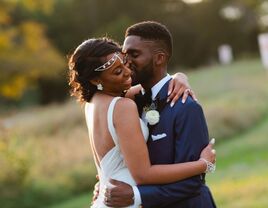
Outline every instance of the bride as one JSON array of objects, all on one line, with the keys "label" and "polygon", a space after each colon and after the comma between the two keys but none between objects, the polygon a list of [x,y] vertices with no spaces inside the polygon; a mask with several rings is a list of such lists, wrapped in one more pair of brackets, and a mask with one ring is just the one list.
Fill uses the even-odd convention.
[{"label": "bride", "polygon": [[131,87],[131,70],[124,65],[124,56],[119,45],[110,39],[102,38],[99,39],[89,39],[80,44],[70,57],[69,61],[70,77],[69,84],[72,89],[72,95],[77,97],[80,102],[86,102],[85,109],[85,113],[89,134],[90,142],[100,181],[100,194],[91,207],[105,208],[103,191],[108,184],[110,178],[122,181],[131,185],[142,184],[163,184],[175,182],[186,178],[206,172],[208,163],[215,163],[215,154],[212,150],[212,143],[204,148],[200,156],[201,160],[177,164],[151,165],[146,144],[149,133],[147,126],[139,117],[137,107],[134,101],[130,99],[140,90],[141,86]]}]

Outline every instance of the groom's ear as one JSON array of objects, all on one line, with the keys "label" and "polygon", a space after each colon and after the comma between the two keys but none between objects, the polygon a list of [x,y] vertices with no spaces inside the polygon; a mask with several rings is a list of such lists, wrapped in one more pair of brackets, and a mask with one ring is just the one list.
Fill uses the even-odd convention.
[{"label": "groom's ear", "polygon": [[155,54],[154,63],[157,67],[158,66],[165,64],[163,63],[166,63],[167,57],[165,53],[163,52],[159,52]]}]

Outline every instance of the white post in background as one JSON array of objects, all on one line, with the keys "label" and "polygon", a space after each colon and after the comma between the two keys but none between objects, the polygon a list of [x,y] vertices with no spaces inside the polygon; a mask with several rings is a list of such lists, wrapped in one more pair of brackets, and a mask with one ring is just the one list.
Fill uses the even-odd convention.
[{"label": "white post in background", "polygon": [[233,55],[231,46],[227,44],[226,44],[219,46],[218,50],[219,60],[220,64],[225,65],[229,64],[231,63],[233,59]]},{"label": "white post in background", "polygon": [[263,33],[258,36],[258,41],[260,50],[261,58],[264,68],[268,70],[268,33]]}]

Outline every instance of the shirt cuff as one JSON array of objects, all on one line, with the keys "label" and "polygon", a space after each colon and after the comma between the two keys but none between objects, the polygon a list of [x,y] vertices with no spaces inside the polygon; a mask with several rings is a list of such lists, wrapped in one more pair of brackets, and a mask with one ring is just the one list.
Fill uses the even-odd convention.
[{"label": "shirt cuff", "polygon": [[134,207],[138,207],[142,204],[141,199],[140,193],[137,187],[138,186],[132,186],[132,187],[134,194]]}]

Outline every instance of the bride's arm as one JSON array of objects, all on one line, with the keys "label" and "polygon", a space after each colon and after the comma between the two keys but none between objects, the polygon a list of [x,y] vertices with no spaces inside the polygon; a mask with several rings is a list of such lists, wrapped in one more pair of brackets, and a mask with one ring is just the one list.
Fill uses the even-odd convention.
[{"label": "bride's arm", "polygon": [[[176,101],[183,95],[182,100],[184,103],[185,101],[189,95],[195,100],[197,100],[193,90],[185,90],[187,89],[191,89],[190,85],[188,81],[188,77],[183,73],[178,72],[173,75],[172,74],[172,79],[169,84],[168,93],[168,100],[172,102],[170,103],[176,103]],[[142,87],[141,85],[135,85],[129,89],[125,95],[125,97],[134,100],[136,94],[137,94],[141,91]]]},{"label": "bride's arm", "polygon": [[[148,150],[144,139],[141,130],[140,123],[136,106],[132,100],[128,99],[120,99],[116,105],[114,115],[114,123],[119,139],[120,148],[124,157],[125,162],[133,177],[137,184],[163,184],[175,182],[184,179],[200,174],[205,172],[207,167],[205,162],[200,160],[198,161],[181,163],[169,165],[151,165]],[[211,161],[213,161],[214,154],[208,154],[211,150],[212,146],[210,145],[206,154]]]}]

